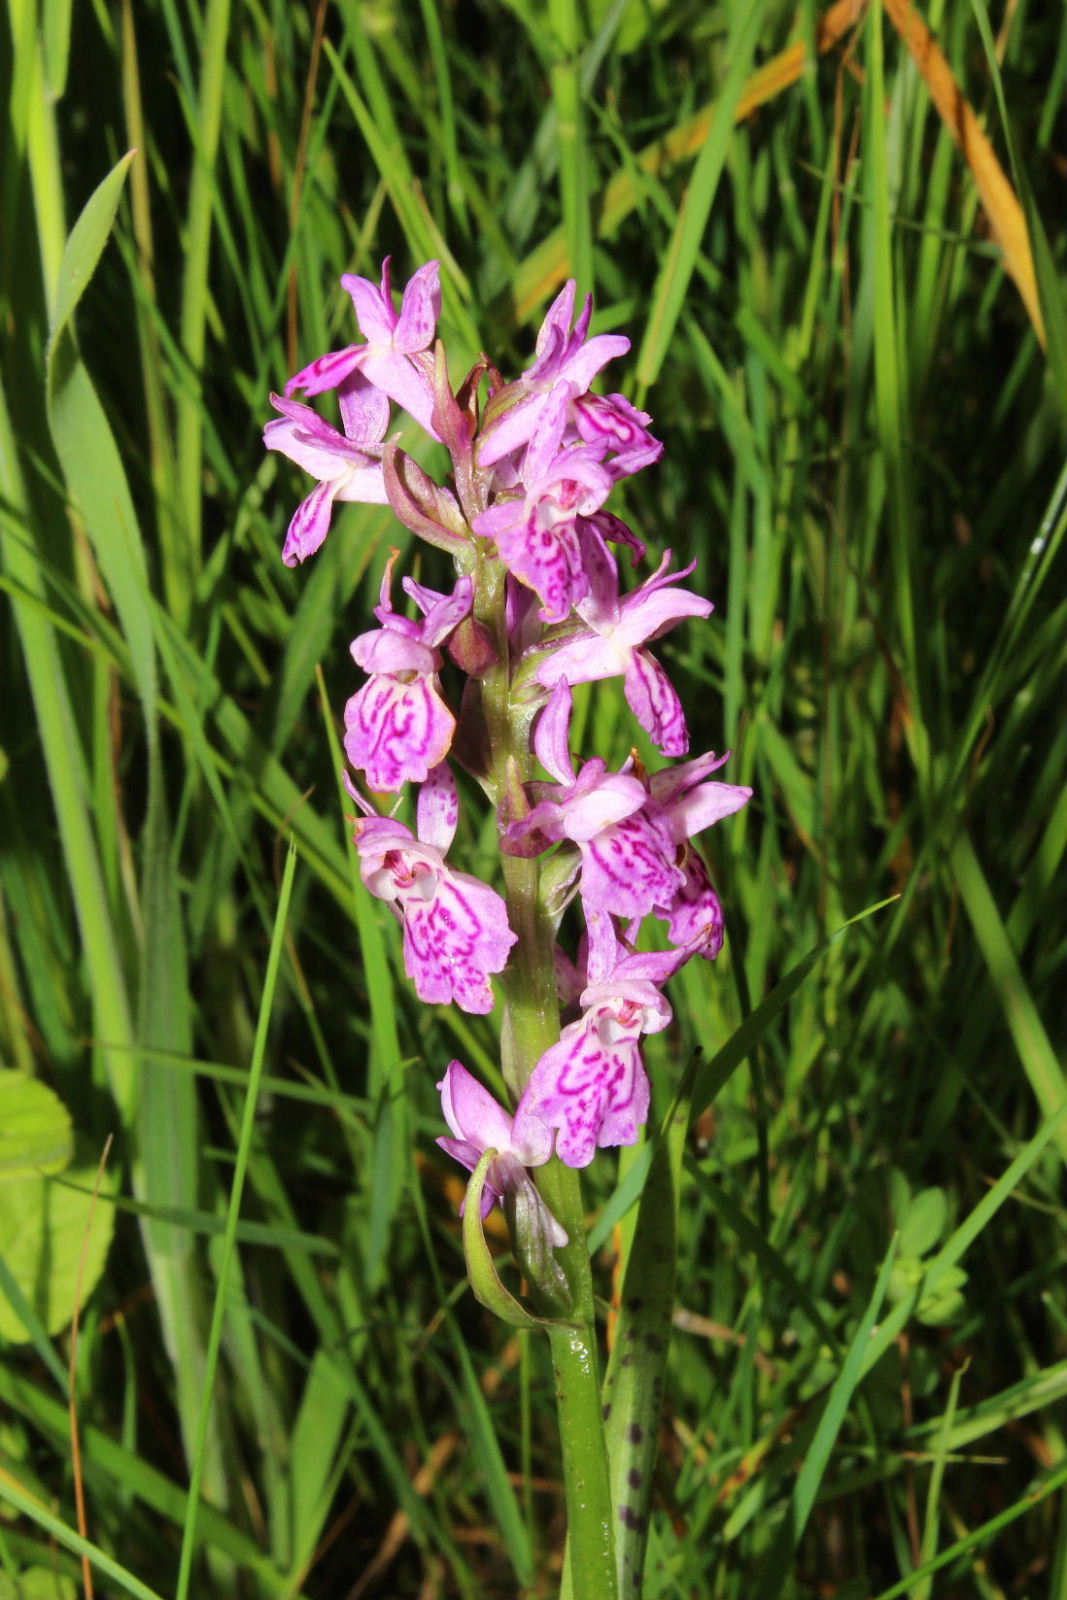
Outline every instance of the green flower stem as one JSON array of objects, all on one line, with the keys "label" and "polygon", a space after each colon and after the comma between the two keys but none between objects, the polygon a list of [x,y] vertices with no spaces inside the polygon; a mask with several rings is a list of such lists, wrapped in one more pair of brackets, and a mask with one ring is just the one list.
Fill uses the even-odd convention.
[{"label": "green flower stem", "polygon": [[562,1592],[576,1600],[615,1600],[618,1593],[613,1515],[604,1431],[590,1264],[586,1243],[579,1173],[555,1159],[538,1173],[539,1187],[546,1203],[568,1232],[570,1243],[555,1254],[566,1274],[574,1299],[568,1322],[550,1328],[568,1522],[567,1561]]},{"label": "green flower stem", "polygon": [[[555,1254],[566,1276],[572,1301],[566,1320],[550,1327],[568,1520],[568,1561],[564,1582],[576,1600],[617,1600],[617,1582],[609,1479],[603,1427],[593,1292],[579,1173],[555,1159],[537,1173],[538,1185],[547,1205],[568,1233],[569,1244]],[[510,1090],[518,1098],[543,1052],[559,1040],[560,1024],[554,960],[554,930],[540,897],[540,861],[505,855],[504,872],[509,924],[518,937],[504,980],[503,1068]],[[486,557],[480,564],[476,593],[476,616],[493,636],[500,662],[482,683],[482,702],[488,745],[487,789],[496,804],[533,776],[529,706],[514,700],[504,614],[504,576],[500,563]],[[546,1314],[559,1317],[559,1306],[545,1305]]]}]

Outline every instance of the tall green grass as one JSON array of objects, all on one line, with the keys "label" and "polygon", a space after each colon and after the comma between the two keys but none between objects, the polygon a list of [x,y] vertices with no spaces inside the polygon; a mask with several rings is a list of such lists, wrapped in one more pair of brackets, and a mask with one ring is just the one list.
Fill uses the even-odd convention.
[{"label": "tall green grass", "polygon": [[[88,1187],[107,1134],[117,1139],[98,1204],[115,1227],[104,1273],[82,1305],[73,1396],[68,1395],[69,1318],[44,1312],[49,1249],[28,1298],[0,1274],[0,1595],[74,1596],[88,1555],[98,1595],[299,1597],[553,1594],[564,1535],[547,1344],[495,1325],[465,1291],[455,1175],[437,1148],[436,1078],[453,1054],[494,1081],[494,1022],[416,1005],[384,909],[359,894],[337,780],[337,715],[356,685],[345,645],[365,624],[388,546],[408,539],[381,508],[349,506],[314,564],[293,574],[279,560],[299,475],[260,447],[268,393],[311,356],[355,337],[339,274],[441,258],[454,376],[482,350],[517,371],[561,267],[597,293],[598,328],[626,329],[635,351],[610,380],[648,405],[668,453],[624,507],[652,548],[694,559],[717,614],[661,646],[688,705],[695,749],[732,748],[729,776],[757,797],[708,840],[730,927],[717,968],[693,963],[675,984],[676,1027],[648,1045],[660,1112],[695,1049],[704,1055],[685,1155],[679,1283],[646,1582],[647,1595],[1041,1598],[1067,1589],[1062,1061],[1065,603],[1063,102],[1067,46],[1053,10],[932,4],[925,14],[1024,202],[1048,332],[1043,350],[986,225],[973,179],[898,37],[876,9],[748,121],[734,122],[746,79],[793,35],[815,42],[813,4],[367,4],[8,1],[0,54],[10,113],[0,136],[0,529],[5,597],[0,870],[0,1049],[55,1090],[75,1122],[76,1164],[48,1192]],[[603,1155],[585,1188],[606,1312],[647,1164]],[[621,760],[635,728],[609,687],[583,697],[587,748]],[[646,155],[713,102],[705,140],[690,158]],[[78,1534],[68,1399],[77,1409],[87,1519]],[[13,1189],[0,1175],[0,1258],[14,1260]]]}]

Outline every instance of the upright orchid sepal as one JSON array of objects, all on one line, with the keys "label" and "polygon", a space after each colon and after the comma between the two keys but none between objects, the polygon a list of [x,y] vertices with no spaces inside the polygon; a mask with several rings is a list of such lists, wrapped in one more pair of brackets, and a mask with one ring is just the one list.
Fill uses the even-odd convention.
[{"label": "upright orchid sepal", "polygon": [[385,446],[381,443],[388,425],[389,407],[387,399],[356,373],[349,383],[342,408],[343,434],[319,417],[310,407],[272,393],[271,402],[282,415],[266,424],[263,437],[266,448],[283,453],[319,481],[312,493],[299,505],[290,522],[283,550],[283,560],[288,567],[301,563],[320,548],[329,531],[335,500],[383,505],[388,500],[382,465]]},{"label": "upright orchid sepal", "polygon": [[301,389],[311,397],[335,388],[342,394],[355,373],[409,413],[432,437],[437,437],[432,420],[434,402],[432,345],[441,303],[439,264],[433,260],[418,270],[405,288],[399,314],[392,301],[390,258],[384,259],[380,287],[365,278],[346,273],[340,281],[351,297],[366,344],[350,346],[319,358],[292,377],[286,387],[287,396]]}]

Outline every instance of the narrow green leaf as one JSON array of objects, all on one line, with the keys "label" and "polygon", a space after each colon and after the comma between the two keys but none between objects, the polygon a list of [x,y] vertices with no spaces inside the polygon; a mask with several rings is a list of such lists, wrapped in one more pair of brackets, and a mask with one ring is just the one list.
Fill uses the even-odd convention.
[{"label": "narrow green leaf", "polygon": [[[953,871],[1025,1071],[1043,1114],[1052,1118],[1067,1102],[1067,1081],[1030,994],[1011,943],[968,834],[962,831],[952,848],[951,860]],[[1057,1143],[1067,1161],[1067,1124],[1060,1122]]]},{"label": "narrow green leaf", "polygon": [[[960,1384],[970,1362],[965,1362],[952,1374],[949,1397],[938,1436],[928,1492],[924,1522],[922,1553],[924,1564],[930,1562],[936,1554],[940,1519],[940,1499],[952,1430],[957,1410]],[[927,1600],[932,1593],[928,1576],[916,1586],[915,1600]]]},{"label": "narrow green leaf", "polygon": [[753,59],[766,8],[766,0],[758,0],[743,9],[743,20],[732,43],[732,58],[715,105],[709,131],[694,168],[654,290],[649,318],[636,364],[637,379],[644,390],[652,386],[659,375],[685,302],[726,158],[729,141],[734,132],[735,112]]},{"label": "narrow green leaf", "polygon": [[884,1302],[897,1252],[898,1238],[894,1236],[883,1262],[870,1299],[846,1353],[839,1373],[834,1382],[799,1473],[791,1501],[762,1571],[757,1591],[757,1600],[779,1600],[785,1589],[785,1581],[793,1554],[801,1539],[855,1390],[866,1369],[872,1333]]},{"label": "narrow green leaf", "polygon": [[875,1600],[898,1600],[913,1593],[916,1583],[991,1541],[995,1535],[1042,1502],[1067,1484],[1067,1465],[1059,1465],[1047,1479],[1013,1506],[993,1517],[942,1551],[935,1557],[914,1570],[904,1579],[879,1594]]},{"label": "narrow green leaf", "polygon": [[693,1094],[693,1118],[700,1116],[736,1069],[741,1065],[820,960],[849,928],[893,903],[897,897],[893,896],[869,907],[851,918],[814,948],[788,973],[759,1006],[751,1013],[728,1041],[701,1069]]},{"label": "narrow green leaf", "polygon": [[274,996],[277,983],[297,858],[295,847],[290,845],[279,895],[276,920],[267,966],[229,1199],[205,1363],[204,1384],[195,1447],[191,1463],[188,1509],[183,1535],[175,1594],[177,1600],[187,1600],[196,1545],[196,1527],[212,1408],[212,1397],[226,1312],[229,1275],[235,1251],[242,1198],[251,1145]]},{"label": "narrow green leaf", "polygon": [[46,362],[46,389],[49,424],[74,508],[84,519],[104,581],[116,605],[131,655],[133,671],[149,725],[154,717],[156,685],[155,662],[144,551],[125,472],[108,420],[74,342],[71,319],[98,262],[114,219],[132,152],[114,167],[90,198],[73,229],[64,252]]},{"label": "narrow green leaf", "polygon": [[94,1568],[111,1580],[119,1591],[135,1600],[164,1600],[161,1596],[87,1539],[83,1538],[46,1507],[34,1496],[27,1492],[7,1473],[0,1473],[0,1497],[47,1533],[60,1544],[77,1555],[87,1557]]},{"label": "narrow green leaf", "polygon": [[195,148],[185,241],[180,322],[181,345],[191,376],[191,392],[184,392],[178,409],[177,474],[182,525],[184,564],[175,591],[168,598],[180,622],[186,619],[200,564],[203,490],[202,469],[204,411],[199,388],[206,344],[206,323],[209,300],[208,281],[212,218],[217,178],[215,169],[222,115],[227,41],[230,24],[230,0],[207,0],[201,39],[201,74],[198,97],[189,119]]},{"label": "narrow green leaf", "polygon": [[[165,1050],[184,1055],[192,1050],[191,1008],[188,987],[188,962],[168,824],[158,740],[149,744],[149,806],[145,824],[142,904],[145,934],[142,947],[138,1039],[147,1050]],[[152,1203],[173,1207],[196,1205],[198,1184],[199,1145],[196,1086],[190,1074],[174,1074],[167,1065],[144,1056],[141,1065],[140,1146],[146,1172],[152,1174],[147,1192]],[[152,1248],[173,1255],[188,1255],[192,1244],[189,1236],[168,1226],[149,1225]]]},{"label": "narrow green leaf", "polygon": [[50,322],[47,364],[50,369],[59,339],[67,331],[70,320],[91,278],[111,232],[128,169],[137,152],[132,150],[119,160],[89,198],[68,238],[61,263]]},{"label": "narrow green leaf", "polygon": [[626,1269],[612,1350],[603,1385],[605,1439],[616,1528],[615,1546],[620,1600],[641,1600],[659,1430],[659,1417],[671,1336],[674,1303],[682,1160],[689,1121],[689,1099],[697,1066],[693,1057],[662,1129],[657,1132]]}]

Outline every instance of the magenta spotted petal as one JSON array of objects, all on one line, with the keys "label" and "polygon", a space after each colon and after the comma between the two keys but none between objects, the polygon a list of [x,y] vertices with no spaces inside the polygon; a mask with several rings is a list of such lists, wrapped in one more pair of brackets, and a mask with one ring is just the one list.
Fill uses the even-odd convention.
[{"label": "magenta spotted petal", "polygon": [[410,355],[426,350],[432,344],[441,307],[440,269],[438,261],[430,261],[416,271],[403,291],[401,310],[397,314],[392,297],[391,274],[391,256],[384,259],[380,287],[368,279],[352,274],[345,274],[340,281],[352,298],[361,332],[372,348],[380,349],[389,348],[401,354]]},{"label": "magenta spotted petal", "polygon": [[557,1129],[556,1152],[567,1165],[579,1168],[589,1164],[597,1148],[634,1143],[649,1111],[649,1086],[639,1046],[641,1034],[661,1031],[671,1021],[671,1008],[653,981],[623,976],[621,965],[599,982],[589,985],[581,996],[584,1016],[564,1029],[559,1041],[541,1056],[515,1112],[516,1130],[531,1116]]},{"label": "magenta spotted petal", "polygon": [[509,385],[508,401],[489,422],[480,439],[478,457],[480,466],[488,467],[517,452],[529,442],[546,409],[585,394],[601,369],[611,360],[628,352],[631,341],[622,335],[600,335],[588,338],[593,299],[588,295],[572,330],[576,292],[575,280],[568,281],[551,306],[537,335],[535,360],[514,385]]},{"label": "magenta spotted petal", "polygon": [[687,576],[692,566],[672,575],[668,571],[671,553],[667,551],[656,573],[621,599],[611,565],[601,559],[586,559],[591,592],[575,604],[583,626],[552,646],[537,669],[538,682],[550,689],[563,677],[572,685],[623,675],[626,697],[637,719],[665,754],[679,757],[688,751],[688,733],[680,701],[662,666],[643,647],[687,617],[707,617],[714,608],[709,601],[672,583],[671,579]]},{"label": "magenta spotted petal", "polygon": [[641,918],[658,906],[668,906],[685,885],[684,874],[675,863],[675,844],[667,817],[650,807],[645,807],[599,832],[593,839],[581,845],[582,861],[580,890],[583,902],[596,909],[624,919]]},{"label": "magenta spotted petal", "polygon": [[297,373],[286,385],[286,395],[301,391],[312,396],[349,384],[356,375],[403,408],[434,438],[439,437],[431,424],[434,401],[432,345],[441,302],[438,262],[432,260],[417,271],[406,286],[399,314],[393,305],[390,274],[390,258],[385,259],[380,287],[363,277],[347,274],[340,280],[351,295],[365,343],[321,356]]},{"label": "magenta spotted petal", "polygon": [[524,523],[514,524],[498,536],[497,545],[501,558],[510,572],[521,582],[533,590],[542,603],[539,616],[543,622],[563,621],[586,592],[586,581],[574,519],[550,501],[537,507]]},{"label": "magenta spotted petal", "polygon": [[358,636],[350,648],[356,663],[371,675],[368,682],[346,703],[345,751],[352,766],[366,774],[367,782],[377,791],[396,792],[407,782],[422,783],[449,753],[457,721],[442,698],[437,675],[443,659],[439,647],[471,610],[473,588],[471,578],[462,576],[448,596],[406,579],[404,586],[425,616],[412,620],[394,611],[390,600],[392,575],[398,552],[394,550],[387,562],[375,615],[383,626]]},{"label": "magenta spotted petal", "polygon": [[633,1144],[648,1114],[650,1091],[638,1041],[642,1033],[662,1030],[672,1017],[670,1007],[652,982],[631,980],[592,986],[581,995],[586,1010],[580,1020],[565,1027],[559,1041],[541,1056],[516,1110],[516,1129],[521,1128],[526,1118],[533,1117],[557,1129],[556,1153],[568,1166],[581,1167],[588,1165],[598,1147]]},{"label": "magenta spotted petal", "polygon": [[587,1167],[599,1147],[635,1144],[639,1128],[647,1119],[650,1091],[637,1038],[624,1035],[609,1042],[584,1019],[565,1028],[559,1043],[543,1055],[529,1082],[517,1115],[532,1115],[557,1129],[556,1153],[565,1164],[573,1168]]},{"label": "magenta spotted petal", "polygon": [[426,676],[407,681],[377,673],[346,703],[344,749],[352,767],[364,773],[371,789],[395,794],[408,782],[422,783],[449,752],[457,722],[438,693],[434,677]]},{"label": "magenta spotted petal", "polygon": [[432,1004],[456,1003],[464,1012],[487,1015],[493,1008],[493,996],[488,976],[503,969],[515,938],[507,924],[505,904],[496,892],[468,874],[450,871],[439,875],[431,898],[423,898],[421,892],[408,895],[403,901],[405,965],[421,1001]]},{"label": "magenta spotted petal", "polygon": [[271,402],[282,415],[264,427],[265,447],[283,453],[320,482],[299,506],[290,523],[283,551],[283,562],[291,567],[305,560],[322,546],[329,530],[334,500],[380,504],[387,503],[382,463],[384,448],[381,442],[388,420],[388,403],[383,414],[378,406],[354,402],[345,420],[345,434],[341,434],[309,407],[272,393]]},{"label": "magenta spotted petal", "polygon": [[451,846],[458,826],[459,810],[458,790],[455,778],[447,763],[442,763],[431,771],[419,790],[417,805],[417,834],[420,840],[446,853]]},{"label": "magenta spotted petal", "polygon": [[621,393],[604,396],[585,394],[571,404],[571,412],[579,437],[585,442],[598,445],[605,454],[611,453],[608,469],[616,480],[632,475],[659,460],[663,453],[663,443],[648,432],[647,425],[651,420],[650,414],[637,410]]},{"label": "magenta spotted petal", "polygon": [[522,497],[497,502],[476,517],[473,526],[478,535],[495,540],[502,560],[510,573],[535,592],[542,602],[541,619],[547,622],[562,621],[590,592],[578,522],[596,512],[610,493],[613,481],[593,450],[577,446],[553,455],[543,466],[539,461]]},{"label": "magenta spotted petal", "polygon": [[677,946],[689,946],[693,953],[713,961],[721,951],[724,941],[724,921],[722,907],[703,861],[691,846],[687,854],[683,885],[670,902],[668,929],[670,940]]},{"label": "magenta spotted petal", "polygon": [[675,758],[687,755],[689,747],[689,735],[681,700],[661,663],[647,651],[638,649],[631,652],[624,675],[624,695],[635,717],[664,755]]},{"label": "magenta spotted petal", "polygon": [[640,809],[648,798],[646,787],[630,772],[610,773],[601,757],[594,757],[584,763],[577,778],[570,785],[530,784],[532,792],[546,795],[523,819],[509,825],[505,836],[516,842],[537,830],[551,843],[566,839],[582,844],[592,841],[604,830]]},{"label": "magenta spotted petal", "polygon": [[358,818],[354,830],[362,881],[371,893],[388,904],[404,928],[404,965],[424,1003],[454,1003],[473,1014],[488,1014],[494,1005],[489,977],[502,970],[516,938],[508,926],[505,901],[492,888],[470,875],[448,868],[442,850],[413,836],[409,828],[392,819],[372,815]]},{"label": "magenta spotted petal", "polygon": [[[668,922],[672,944],[686,949],[684,960],[697,953],[713,960],[723,945],[722,909],[702,862],[690,842],[694,835],[743,808],[752,796],[749,787],[706,780],[729,758],[711,753],[649,776],[631,760],[617,773],[610,773],[601,758],[591,758],[574,777],[567,743],[572,695],[565,679],[558,680],[535,731],[535,752],[561,782],[529,784],[534,807],[504,829],[504,842],[537,853],[562,840],[577,845],[580,855],[579,890],[591,936],[599,931],[608,943],[600,954],[595,936],[591,941],[590,972],[602,977],[620,960],[610,925],[612,917],[634,925],[627,935],[634,940],[640,919],[651,913]],[[572,864],[564,888],[573,880],[576,869]],[[668,955],[664,976],[675,957]]]}]

